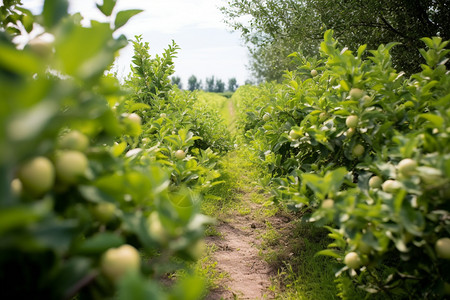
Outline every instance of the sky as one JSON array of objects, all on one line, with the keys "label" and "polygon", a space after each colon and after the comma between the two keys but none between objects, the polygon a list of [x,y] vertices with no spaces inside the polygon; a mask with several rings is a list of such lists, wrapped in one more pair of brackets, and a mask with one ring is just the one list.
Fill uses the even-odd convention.
[{"label": "sky", "polygon": [[[117,0],[116,10],[133,9],[143,9],[144,11],[130,20],[123,28],[119,29],[118,33],[125,34],[128,39],[133,39],[135,35],[142,35],[143,41],[149,43],[151,55],[160,54],[174,40],[180,47],[175,64],[175,76],[181,77],[183,86],[187,87],[187,80],[192,74],[205,83],[205,78],[213,76],[222,79],[226,84],[230,78],[235,77],[239,85],[243,85],[246,80],[252,77],[247,69],[248,53],[246,48],[241,41],[238,33],[232,33],[229,28],[224,22],[219,7],[226,4],[227,0]],[[94,4],[99,3],[103,0],[70,0],[70,12],[80,12],[87,19],[102,20],[102,16]],[[127,76],[133,53],[132,45],[128,45],[125,49],[121,50],[116,69],[120,76]],[[40,13],[44,0],[22,0],[23,4],[35,13]]]}]

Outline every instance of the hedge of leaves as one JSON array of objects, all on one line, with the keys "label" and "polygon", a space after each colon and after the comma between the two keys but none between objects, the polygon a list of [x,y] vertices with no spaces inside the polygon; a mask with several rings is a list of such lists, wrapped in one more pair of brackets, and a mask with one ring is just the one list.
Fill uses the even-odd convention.
[{"label": "hedge of leaves", "polygon": [[[126,37],[115,32],[140,10],[114,11],[116,0],[106,0],[97,8],[110,20],[106,22],[91,21],[89,25],[82,25],[80,14],[69,15],[67,1],[47,1],[41,15],[34,15],[17,1],[6,1],[1,9],[0,52],[0,187],[0,298],[91,299],[198,299],[203,294],[202,281],[191,276],[173,284],[170,288],[163,286],[161,279],[199,257],[202,251],[204,225],[212,221],[198,212],[200,201],[209,188],[219,183],[220,173],[214,168],[221,153],[229,149],[231,141],[219,119],[214,123],[208,118],[216,112],[194,107],[195,95],[180,91],[171,85],[168,77],[173,73],[173,58],[177,48],[175,44],[169,47],[163,55],[152,58],[148,55],[148,47],[138,37],[134,43],[133,71],[124,84],[108,72],[118,51],[128,43]],[[217,143],[209,132],[215,132],[223,138]],[[29,39],[24,47],[19,45]]]},{"label": "hedge of leaves", "polygon": [[236,92],[235,99],[242,108],[241,127],[251,147],[259,153],[260,163],[267,167],[268,173],[263,182],[273,186],[274,200],[285,204],[294,210],[302,212],[304,220],[328,228],[335,242],[319,254],[334,256],[344,266],[336,275],[348,272],[354,283],[369,293],[380,293],[391,296],[433,299],[440,298],[449,293],[450,281],[450,213],[450,76],[447,68],[448,44],[437,37],[422,39],[427,49],[419,51],[426,63],[421,65],[422,71],[407,78],[393,67],[389,52],[396,44],[381,45],[375,50],[369,50],[363,45],[354,53],[346,48],[341,49],[328,30],[321,45],[321,58],[305,58],[295,52],[292,57],[298,66],[296,71],[286,72],[283,85],[267,83],[259,87],[243,86]]}]

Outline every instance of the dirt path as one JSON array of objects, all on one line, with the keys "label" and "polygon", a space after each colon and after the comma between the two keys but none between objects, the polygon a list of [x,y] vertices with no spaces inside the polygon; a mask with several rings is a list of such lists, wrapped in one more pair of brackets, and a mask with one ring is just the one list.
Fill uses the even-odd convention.
[{"label": "dirt path", "polygon": [[[237,154],[239,150],[228,160],[228,172],[232,174],[233,180],[240,182],[239,187],[234,190],[232,198],[237,206],[219,217],[215,229],[220,234],[207,237],[206,241],[209,245],[214,244],[217,250],[212,254],[212,259],[216,264],[218,270],[227,274],[225,280],[220,283],[220,288],[211,290],[205,300],[236,299],[273,299],[274,295],[269,289],[272,284],[271,277],[275,272],[259,254],[263,240],[261,236],[266,232],[268,222],[275,227],[280,227],[284,222],[282,217],[273,216],[267,217],[262,203],[268,199],[254,184],[252,174],[252,166],[247,157]],[[228,105],[229,116],[234,120],[236,112],[233,103],[229,100]]]},{"label": "dirt path", "polygon": [[[217,263],[218,269],[225,272],[229,275],[223,287],[217,290],[213,290],[206,299],[208,300],[223,299],[272,299],[271,295],[268,289],[271,283],[270,276],[272,271],[269,266],[258,254],[258,250],[257,245],[260,243],[259,232],[258,228],[264,227],[264,224],[260,224],[251,214],[244,216],[237,214],[231,220],[217,224],[217,229],[221,236],[208,237],[206,242],[215,244],[218,250],[214,253],[213,258]],[[251,206],[251,211],[257,210],[257,204],[248,201],[247,204]]]}]

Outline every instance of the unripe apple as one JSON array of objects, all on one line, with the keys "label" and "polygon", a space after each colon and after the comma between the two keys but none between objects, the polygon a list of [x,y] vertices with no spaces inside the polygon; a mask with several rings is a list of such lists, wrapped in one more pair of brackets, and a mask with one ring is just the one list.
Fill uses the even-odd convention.
[{"label": "unripe apple", "polygon": [[21,195],[23,191],[23,185],[20,179],[16,178],[11,181],[11,191],[13,195],[17,197]]},{"label": "unripe apple", "polygon": [[301,136],[293,130],[291,130],[289,134],[290,138],[295,140],[296,139],[297,139]]},{"label": "unripe apple", "polygon": [[364,146],[360,144],[358,144],[354,146],[352,150],[352,155],[356,157],[359,157],[363,155],[365,150]]},{"label": "unripe apple", "polygon": [[364,93],[364,91],[358,88],[352,88],[349,93],[350,97],[354,99],[359,99],[363,97]]},{"label": "unripe apple", "polygon": [[74,130],[64,135],[59,141],[59,146],[62,150],[63,149],[75,150],[83,152],[88,148],[89,144],[89,140],[87,136],[78,131]]},{"label": "unripe apple", "polygon": [[364,95],[366,96],[363,96],[362,100],[365,104],[366,103],[370,102],[371,98],[369,95]]},{"label": "unripe apple", "polygon": [[24,188],[24,190],[34,196],[40,196],[42,195],[51,189],[54,183],[55,175],[55,171],[54,167],[52,163],[48,158],[42,156],[38,156],[23,164],[19,169],[18,173],[18,177],[22,184]]},{"label": "unripe apple", "polygon": [[326,209],[330,209],[334,207],[334,200],[332,199],[325,199],[322,203],[322,208]]},{"label": "unripe apple", "polygon": [[318,75],[318,74],[317,70],[313,69],[314,70],[310,70],[312,71],[310,72],[312,77],[314,77]]},{"label": "unripe apple", "polygon": [[381,187],[383,182],[381,178],[378,176],[374,176],[370,178],[369,183],[370,188],[377,189]]},{"label": "unripe apple", "polygon": [[162,224],[158,214],[156,211],[153,211],[147,219],[149,233],[154,239],[161,243],[163,243],[167,242],[168,238],[168,237],[167,233]]},{"label": "unripe apple", "polygon": [[107,202],[104,202],[97,204],[92,208],[92,212],[96,219],[103,223],[107,223],[113,219],[116,210],[116,206],[112,203]]},{"label": "unripe apple", "polygon": [[270,115],[271,114],[267,113],[265,115],[264,113],[263,120],[264,121],[266,122],[270,120]]},{"label": "unripe apple", "polygon": [[136,271],[140,270],[140,259],[139,252],[133,246],[125,244],[117,248],[112,248],[107,250],[102,256],[100,266],[103,273],[111,280],[116,281],[123,277],[127,272]]},{"label": "unripe apple", "polygon": [[351,138],[354,134],[356,131],[356,129],[354,128],[349,128],[346,132],[346,136],[349,138]]},{"label": "unripe apple", "polygon": [[84,175],[87,170],[88,166],[88,160],[84,153],[77,151],[71,150],[67,150],[57,154],[55,164],[57,178],[62,182],[70,184],[76,183],[80,177]]},{"label": "unripe apple", "polygon": [[139,125],[141,125],[141,118],[138,114],[134,113],[132,113],[128,115],[128,119],[133,122]]},{"label": "unripe apple", "polygon": [[182,149],[178,150],[175,152],[175,156],[176,158],[181,160],[185,158],[186,157],[186,153],[182,150],[180,150]]},{"label": "unripe apple", "polygon": [[346,117],[346,122],[345,122],[347,127],[350,128],[356,128],[358,124],[359,119],[358,116],[354,115],[353,115]]},{"label": "unripe apple", "polygon": [[161,113],[160,116],[162,118],[166,118],[167,114],[166,116],[166,113]]},{"label": "unripe apple", "polygon": [[386,180],[382,185],[382,190],[385,192],[390,193],[394,193],[402,187],[401,183],[395,180]]},{"label": "unripe apple", "polygon": [[446,237],[444,238],[440,238],[435,244],[435,250],[438,257],[445,259],[450,259],[450,238]]},{"label": "unripe apple", "polygon": [[408,159],[404,159],[399,162],[398,167],[399,172],[404,176],[408,177],[414,174],[416,170],[417,166],[417,162],[415,160],[407,158]]},{"label": "unripe apple", "polygon": [[344,261],[344,262],[349,268],[354,269],[358,269],[362,266],[362,262],[359,256],[356,252],[350,252],[345,256]]}]

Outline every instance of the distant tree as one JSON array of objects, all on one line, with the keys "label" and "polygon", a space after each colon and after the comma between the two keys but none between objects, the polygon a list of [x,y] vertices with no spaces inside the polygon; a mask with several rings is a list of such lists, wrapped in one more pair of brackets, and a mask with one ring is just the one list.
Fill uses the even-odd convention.
[{"label": "distant tree", "polygon": [[245,85],[254,85],[254,82],[252,80],[248,79],[246,80],[245,81]]},{"label": "distant tree", "polygon": [[182,87],[181,78],[178,76],[173,76],[171,79],[173,85],[177,85],[178,87],[178,88],[182,89]]},{"label": "distant tree", "polygon": [[236,87],[238,87],[236,78],[233,77],[228,80],[228,91],[233,92],[238,88]]},{"label": "distant tree", "polygon": [[197,77],[194,75],[192,75],[188,80],[188,90],[192,91],[200,89],[202,84],[201,85],[201,81],[198,81]]},{"label": "distant tree", "polygon": [[215,79],[213,75],[212,77],[208,78],[206,78],[205,82],[206,86],[205,87],[206,91],[210,92],[214,92],[215,88]]},{"label": "distant tree", "polygon": [[225,84],[221,79],[217,79],[215,83],[215,87],[214,91],[218,93],[223,93],[225,89]]},{"label": "distant tree", "polygon": [[250,67],[257,80],[281,80],[284,70],[292,68],[291,61],[287,56],[293,52],[301,52],[307,56],[319,55],[319,45],[323,38],[324,32],[328,29],[333,29],[337,39],[351,50],[356,51],[360,45],[367,44],[369,49],[375,49],[381,44],[386,44],[390,42],[398,42],[402,43],[392,49],[393,61],[396,68],[411,73],[416,72],[422,61],[418,49],[423,47],[420,37],[440,36],[445,40],[450,40],[450,7],[449,0],[392,0],[388,1],[370,0],[269,0],[262,1],[245,0],[229,0],[226,7],[221,8],[227,22],[231,27],[240,32],[249,49],[250,55]]}]

